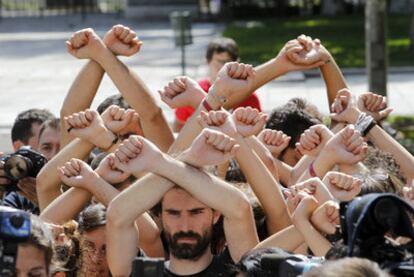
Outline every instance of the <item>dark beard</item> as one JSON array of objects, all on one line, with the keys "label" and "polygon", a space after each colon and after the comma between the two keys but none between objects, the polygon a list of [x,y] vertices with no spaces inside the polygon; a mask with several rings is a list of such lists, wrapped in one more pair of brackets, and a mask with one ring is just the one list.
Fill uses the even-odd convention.
[{"label": "dark beard", "polygon": [[[171,253],[175,257],[179,259],[186,259],[195,261],[203,255],[209,246],[211,241],[211,230],[205,230],[202,237],[196,233],[191,231],[187,232],[179,232],[172,235],[168,232],[165,232],[166,239]],[[182,238],[193,238],[197,240],[195,244],[182,243],[178,243],[178,240]]]}]

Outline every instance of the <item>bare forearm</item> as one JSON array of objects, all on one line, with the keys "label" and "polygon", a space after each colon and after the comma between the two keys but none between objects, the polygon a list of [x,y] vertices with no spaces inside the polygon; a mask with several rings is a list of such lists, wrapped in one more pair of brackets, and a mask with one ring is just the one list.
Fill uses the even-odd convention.
[{"label": "bare forearm", "polygon": [[40,218],[44,221],[50,223],[61,225],[74,218],[81,212],[90,200],[91,194],[86,190],[81,189],[77,188],[72,188],[67,191],[58,197],[44,209],[40,215]]},{"label": "bare forearm", "polygon": [[261,248],[276,247],[281,248],[287,251],[292,252],[304,242],[304,240],[301,234],[294,225],[290,225],[290,226],[285,228],[277,233],[274,234],[258,244],[255,248],[257,249]]},{"label": "bare forearm", "polygon": [[245,140],[239,137],[237,140],[240,145],[240,148],[237,153],[236,158],[240,166],[255,194],[264,208],[269,220],[271,228],[270,232],[274,233],[290,225],[290,221],[280,188],[280,184],[276,181],[255,153],[251,150],[249,146],[245,141]]},{"label": "bare forearm", "polygon": [[289,187],[294,185],[298,182],[302,174],[307,171],[310,165],[315,159],[314,157],[306,155],[307,156],[302,157],[300,161],[295,165],[291,172],[291,175],[289,181]]},{"label": "bare forearm", "polygon": [[248,143],[256,153],[269,171],[276,180],[279,181],[279,177],[278,170],[274,162],[274,159],[272,155],[268,149],[261,143],[257,137],[253,136],[252,136],[246,139]]},{"label": "bare forearm", "polygon": [[165,154],[163,158],[154,170],[155,173],[170,180],[184,189],[194,196],[196,198],[210,207],[221,212],[226,217],[230,218],[239,216],[239,213],[234,208],[239,206],[246,200],[243,194],[239,190],[216,177],[205,173],[183,162],[172,158]]},{"label": "bare forearm", "polygon": [[160,146],[161,150],[166,151],[174,139],[173,138],[172,132],[160,108],[157,104],[149,89],[141,79],[131,70],[122,63],[108,50],[98,61],[105,70],[125,99],[135,110],[139,113],[144,134],[149,140],[153,141],[156,145]]},{"label": "bare forearm", "polygon": [[[102,68],[97,62],[90,60],[82,69],[77,76],[69,90],[64,100],[60,113],[61,122],[63,126],[63,118],[72,114],[76,112],[82,111],[89,108],[95,96],[101,82],[104,72]],[[62,147],[69,143],[73,138],[63,127],[61,131],[61,147]]]},{"label": "bare forearm", "polygon": [[379,126],[375,126],[369,131],[368,136],[369,140],[373,142],[377,147],[386,152],[391,153],[396,161],[400,167],[402,172],[408,180],[413,179],[414,177],[414,157],[401,145],[396,141],[381,128]]},{"label": "bare forearm", "polygon": [[328,101],[329,107],[331,106],[335,98],[338,91],[342,89],[347,87],[345,79],[340,69],[336,63],[333,57],[331,55],[330,60],[331,61],[321,66],[320,69],[323,79],[324,79],[327,90]]},{"label": "bare forearm", "polygon": [[[336,163],[334,162],[330,156],[330,153],[326,152],[323,149],[318,156],[314,161],[313,164],[313,168],[315,175],[316,173],[316,177],[318,177],[322,180],[326,173],[331,170]],[[304,181],[311,178],[315,176],[311,176],[310,167],[308,167],[308,169],[304,171],[300,178],[296,181],[299,182]]]},{"label": "bare forearm", "polygon": [[91,143],[77,138],[71,142],[64,148],[50,161],[44,166],[38,175],[36,179],[36,183],[40,210],[42,211],[56,198],[61,194],[60,187],[61,181],[58,175],[57,168],[62,166],[72,158],[85,159],[90,152],[95,146]]},{"label": "bare forearm", "polygon": [[303,237],[305,241],[316,257],[317,256],[325,256],[326,254],[332,246],[330,242],[317,231],[308,220],[304,219],[302,220],[298,220],[295,224],[296,228],[299,230]]},{"label": "bare forearm", "polygon": [[252,90],[256,90],[265,84],[274,79],[288,72],[288,70],[282,65],[277,57],[273,59],[272,59],[265,63],[255,68],[256,72],[256,74],[254,84],[254,89]]}]

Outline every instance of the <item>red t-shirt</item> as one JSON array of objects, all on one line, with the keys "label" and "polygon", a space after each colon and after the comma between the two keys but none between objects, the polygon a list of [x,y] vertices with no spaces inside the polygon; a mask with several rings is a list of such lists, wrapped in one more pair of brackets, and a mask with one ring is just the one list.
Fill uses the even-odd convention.
[{"label": "red t-shirt", "polygon": [[[176,119],[180,122],[184,124],[191,116],[195,110],[194,109],[193,107],[189,106],[184,106],[186,107],[181,107],[176,109],[175,112]],[[255,108],[260,111],[261,111],[261,107],[259,99],[257,96],[255,92],[254,93],[250,95],[247,99],[238,105],[235,109],[239,107],[245,107],[249,106],[250,107]],[[198,83],[205,92],[207,93],[212,84],[210,82],[208,79],[202,79],[204,80],[199,80]]]}]

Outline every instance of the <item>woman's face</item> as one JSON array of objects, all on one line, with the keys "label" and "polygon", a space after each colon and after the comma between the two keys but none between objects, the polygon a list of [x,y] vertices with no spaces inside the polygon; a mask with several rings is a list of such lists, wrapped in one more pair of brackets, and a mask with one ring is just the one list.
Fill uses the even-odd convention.
[{"label": "woman's face", "polygon": [[45,255],[45,251],[35,246],[29,244],[29,245],[24,244],[18,246],[17,258],[16,265],[16,277],[48,277],[48,267],[46,264]]},{"label": "woman's face", "polygon": [[106,247],[105,230],[105,226],[101,226],[91,231],[83,232],[80,244],[81,252],[81,258],[80,271],[78,276],[86,276],[90,277],[99,276],[109,276],[109,270],[106,259]]}]

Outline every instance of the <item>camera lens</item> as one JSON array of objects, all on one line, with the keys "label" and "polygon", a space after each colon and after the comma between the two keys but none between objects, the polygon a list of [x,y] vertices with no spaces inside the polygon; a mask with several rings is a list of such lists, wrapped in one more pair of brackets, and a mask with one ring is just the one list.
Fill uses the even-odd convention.
[{"label": "camera lens", "polygon": [[32,164],[30,160],[20,155],[14,155],[5,161],[4,168],[5,172],[9,178],[15,181],[19,180],[27,176],[32,166]]}]

